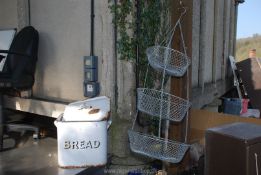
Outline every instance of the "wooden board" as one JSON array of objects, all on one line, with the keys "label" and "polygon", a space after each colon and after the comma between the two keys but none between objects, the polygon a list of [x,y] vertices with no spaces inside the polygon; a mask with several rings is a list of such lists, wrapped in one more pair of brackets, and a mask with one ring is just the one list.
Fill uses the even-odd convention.
[{"label": "wooden board", "polygon": [[225,114],[221,113],[212,112],[205,110],[198,110],[194,109],[192,110],[191,111],[191,122],[190,143],[199,142],[204,145],[205,135],[205,131],[210,128],[226,124],[228,124],[236,122],[241,122],[252,123],[261,125],[261,119],[253,118],[249,118],[232,115]]},{"label": "wooden board", "polygon": [[223,54],[224,56],[222,62],[222,80],[225,80],[227,76],[227,66],[229,55],[229,46],[230,30],[230,21],[231,23],[230,15],[231,5],[231,1],[228,1],[226,0],[224,4],[224,36],[224,47]]},{"label": "wooden board", "polygon": [[201,23],[200,14],[200,7],[201,1],[199,0],[193,0],[193,8],[192,27],[192,65],[192,87],[198,87],[199,83],[199,76],[200,52],[200,21]]},{"label": "wooden board", "polygon": [[[186,14],[183,16],[182,21],[182,26],[187,55],[191,58],[192,56],[192,27],[193,5],[193,1],[189,0],[182,0],[183,5],[186,9]],[[172,77],[171,82],[171,93],[176,95],[185,99],[190,99],[191,91],[191,86],[192,68],[190,65],[187,71],[184,76],[180,78],[174,77]],[[178,140],[182,142],[186,142],[186,119],[184,119],[183,122],[174,124],[172,122],[170,125],[169,134],[169,138]],[[182,162],[178,165],[172,164],[167,168],[168,174],[174,174],[180,171],[184,170],[189,161],[189,154],[186,154]],[[172,4],[172,21],[175,23],[178,19],[180,15],[182,9],[179,1],[173,1]],[[172,47],[177,50],[179,50],[183,52],[182,42],[182,38],[179,32],[176,32],[173,43]],[[188,124],[188,129],[189,127],[189,122],[190,124],[189,118],[191,118],[189,116],[187,122]],[[190,114],[188,111],[188,117]]]},{"label": "wooden board", "polygon": [[213,57],[213,70],[212,75],[213,83],[215,83],[215,85],[217,81],[221,79],[221,65],[223,58],[223,47],[224,25],[224,0],[216,0],[215,3],[215,10],[214,35]]},{"label": "wooden board", "polygon": [[204,86],[206,82],[212,82],[212,77],[213,53],[213,49],[214,29],[214,0],[202,0],[201,3],[201,25],[200,46],[200,63],[202,67],[200,70],[199,75],[199,84],[203,89],[204,91]]}]

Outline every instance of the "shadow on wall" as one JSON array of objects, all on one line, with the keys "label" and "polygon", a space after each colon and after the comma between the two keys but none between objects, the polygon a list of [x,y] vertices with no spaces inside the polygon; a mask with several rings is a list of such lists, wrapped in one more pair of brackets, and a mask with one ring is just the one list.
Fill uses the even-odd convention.
[{"label": "shadow on wall", "polygon": [[[52,38],[47,34],[49,33],[39,32],[40,40],[39,44],[39,48],[44,48],[47,44],[49,49],[47,54],[42,52],[46,52],[46,50],[40,49],[38,55],[48,55],[42,59],[43,57],[38,58],[36,70],[35,79],[36,80],[33,89],[33,91],[37,93],[33,95],[40,98],[48,98],[48,100],[61,101],[67,101],[59,98],[55,98],[61,96],[61,89],[57,88],[50,88],[46,86],[45,85],[47,81],[54,77],[46,77],[47,73],[50,69],[54,69],[56,68],[52,65],[58,65],[54,63],[56,61],[53,58],[57,57],[57,54],[54,48],[54,43],[52,42]],[[42,94],[48,94],[48,97],[46,97]],[[49,53],[53,53],[51,57]],[[56,82],[59,83],[58,79]],[[59,87],[61,86],[57,86],[55,87]]]}]

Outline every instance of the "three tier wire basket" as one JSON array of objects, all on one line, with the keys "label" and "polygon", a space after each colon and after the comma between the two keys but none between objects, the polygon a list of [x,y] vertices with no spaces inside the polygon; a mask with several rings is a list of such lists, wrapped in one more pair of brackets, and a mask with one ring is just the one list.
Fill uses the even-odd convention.
[{"label": "three tier wire basket", "polygon": [[[170,31],[170,34],[166,40],[167,46],[158,45],[147,48],[146,53],[148,60],[149,65],[154,69],[158,71],[162,72],[162,77],[161,90],[152,89],[146,88],[138,88],[137,91],[137,113],[135,118],[133,122],[132,130],[128,130],[128,134],[130,145],[130,149],[134,152],[146,156],[168,162],[175,163],[179,163],[183,158],[190,146],[187,144],[161,137],[161,126],[162,120],[177,122],[181,122],[186,115],[191,105],[191,103],[187,100],[168,93],[164,91],[164,82],[166,74],[177,77],[182,77],[187,70],[190,64],[190,60],[186,53],[186,48],[184,43],[180,19],[186,13],[182,13],[179,19],[175,25]],[[149,116],[158,118],[159,120],[158,129],[159,127],[158,136],[151,135],[144,133],[135,131],[134,128],[138,114],[138,111],[148,114]],[[169,47],[171,42],[174,35],[175,29],[179,26],[182,41],[183,45],[184,53],[173,49]],[[147,77],[148,73],[146,73],[145,82]]]}]

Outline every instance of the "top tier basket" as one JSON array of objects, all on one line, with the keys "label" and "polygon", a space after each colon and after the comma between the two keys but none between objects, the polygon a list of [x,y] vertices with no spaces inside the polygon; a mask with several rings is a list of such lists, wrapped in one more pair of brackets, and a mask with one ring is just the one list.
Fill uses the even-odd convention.
[{"label": "top tier basket", "polygon": [[184,54],[178,51],[168,47],[160,46],[154,46],[147,48],[146,52],[150,66],[157,70],[162,71],[165,69],[166,73],[172,76],[180,77],[183,76],[187,69],[190,64],[189,58]]}]

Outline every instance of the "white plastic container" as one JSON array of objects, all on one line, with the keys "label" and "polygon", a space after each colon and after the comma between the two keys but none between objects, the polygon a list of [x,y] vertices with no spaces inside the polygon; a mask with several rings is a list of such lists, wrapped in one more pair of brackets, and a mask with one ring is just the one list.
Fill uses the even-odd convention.
[{"label": "white plastic container", "polygon": [[107,129],[109,124],[110,100],[106,97],[98,97],[91,99],[87,100],[73,103],[68,105],[65,110],[63,116],[60,116],[55,122],[57,129],[58,151],[58,163],[60,167],[67,168],[76,168],[94,166],[99,166],[107,164]]}]

